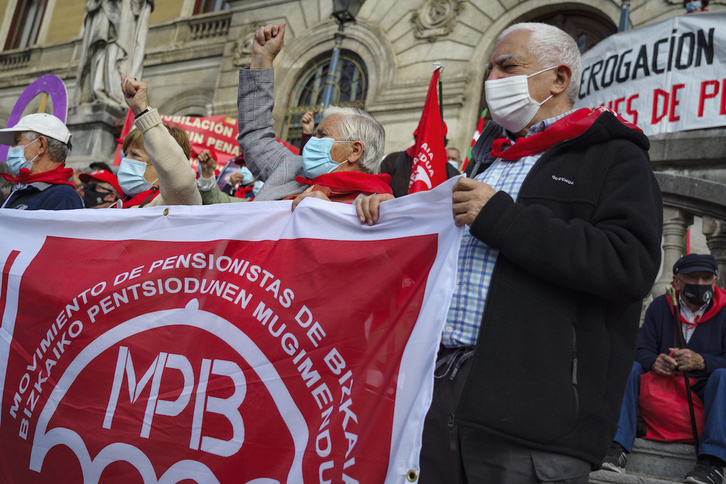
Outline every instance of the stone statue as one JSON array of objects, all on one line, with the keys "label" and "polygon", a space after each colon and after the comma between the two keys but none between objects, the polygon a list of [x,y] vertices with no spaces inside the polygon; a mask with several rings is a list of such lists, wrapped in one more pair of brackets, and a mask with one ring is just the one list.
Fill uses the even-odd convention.
[{"label": "stone statue", "polygon": [[126,74],[136,78],[141,77],[150,14],[154,7],[153,0],[86,0],[83,41],[81,48],[81,56],[78,69],[75,97],[76,104],[103,102],[123,107],[124,101],[120,86],[120,74]]}]

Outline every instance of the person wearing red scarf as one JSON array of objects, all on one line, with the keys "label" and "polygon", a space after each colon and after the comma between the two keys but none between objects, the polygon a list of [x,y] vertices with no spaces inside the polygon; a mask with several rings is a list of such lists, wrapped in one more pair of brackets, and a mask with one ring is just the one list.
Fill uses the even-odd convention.
[{"label": "person wearing red scarf", "polygon": [[[623,473],[636,435],[636,410],[638,406],[641,376],[649,371],[671,376],[677,371],[688,371],[689,377],[698,380],[691,387],[695,395],[704,403],[705,421],[700,435],[697,465],[687,474],[685,482],[714,484],[723,482],[723,467],[726,460],[726,354],[726,291],[716,286],[718,271],[717,261],[712,255],[688,254],[674,263],[672,285],[675,289],[679,309],[680,329],[683,336],[684,348],[678,348],[672,302],[667,295],[658,296],[648,307],[639,335],[637,352],[621,407],[618,429],[602,468]],[[678,375],[679,380],[683,385],[683,378]]]},{"label": "person wearing red scarf", "polygon": [[273,61],[282,49],[286,25],[281,24],[264,26],[255,32],[250,69],[240,69],[238,102],[240,131],[238,138],[247,166],[255,178],[265,182],[255,198],[254,202],[293,199],[292,210],[306,197],[349,203],[358,196],[376,193],[391,193],[388,175],[379,175],[385,140],[385,130],[371,115],[359,109],[333,107],[329,108],[315,130],[314,136],[306,142],[301,156],[294,154],[275,141],[272,112],[274,105],[274,76]]},{"label": "person wearing red scarf", "polygon": [[7,162],[14,176],[3,173],[2,177],[17,184],[4,202],[1,208],[9,208],[31,210],[58,210],[83,208],[83,202],[75,189],[75,185],[70,179],[73,175],[73,170],[65,167],[65,161],[71,145],[71,133],[62,121],[54,116],[44,113],[38,113],[25,116],[13,127],[0,130],[0,143],[10,145]]},{"label": "person wearing red scarf", "polygon": [[[577,43],[565,31],[545,24],[525,23],[511,26],[502,32],[489,58],[485,87],[487,106],[493,120],[475,144],[466,174],[454,184],[452,198],[454,223],[464,228],[457,267],[457,280],[443,329],[432,399],[423,429],[419,482],[546,482],[588,483],[590,470],[598,469],[617,429],[618,412],[635,351],[643,298],[649,294],[660,267],[662,228],[662,198],[648,159],[649,140],[642,133],[607,110],[574,110],[582,69]],[[355,201],[360,222],[372,224],[378,220],[381,194]]]}]

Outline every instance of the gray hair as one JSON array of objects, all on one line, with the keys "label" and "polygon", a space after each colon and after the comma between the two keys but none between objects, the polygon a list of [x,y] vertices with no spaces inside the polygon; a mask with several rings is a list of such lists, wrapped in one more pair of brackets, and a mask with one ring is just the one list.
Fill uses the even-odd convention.
[{"label": "gray hair", "polygon": [[549,67],[555,65],[568,65],[573,73],[566,91],[567,98],[571,104],[575,103],[579,89],[581,77],[581,56],[575,40],[567,33],[556,27],[541,23],[518,23],[504,30],[499,37],[499,41],[510,33],[521,30],[525,30],[531,32],[527,47],[528,51],[535,56],[543,67]]},{"label": "gray hair", "polygon": [[[58,140],[42,134],[46,140],[48,147],[48,154],[51,160],[56,162],[65,163],[69,150],[68,145]],[[28,141],[35,141],[41,134],[34,131],[26,131],[19,134],[22,138]]]},{"label": "gray hair", "polygon": [[364,146],[363,153],[359,161],[363,172],[374,174],[379,173],[382,160],[385,141],[385,131],[381,124],[368,113],[360,109],[351,107],[337,107],[333,106],[326,109],[324,113],[324,118],[334,114],[340,115],[339,133],[342,140],[351,141],[361,141]]}]

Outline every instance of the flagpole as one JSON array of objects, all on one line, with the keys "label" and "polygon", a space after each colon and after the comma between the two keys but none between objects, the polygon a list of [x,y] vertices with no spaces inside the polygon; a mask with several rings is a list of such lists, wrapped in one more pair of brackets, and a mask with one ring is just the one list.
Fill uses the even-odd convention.
[{"label": "flagpole", "polygon": [[[439,77],[438,82],[438,94],[440,113],[442,122],[442,126],[444,122],[443,103],[443,95],[442,97],[443,89],[443,85],[441,77],[443,74],[445,66],[439,61],[436,62],[431,64],[432,72],[438,69],[440,69]],[[446,134],[444,134],[444,145],[446,145]]]},{"label": "flagpole", "polygon": [[[438,83],[439,99],[440,115],[441,113],[442,125],[444,121],[443,98],[442,93],[443,95],[443,83],[441,77],[439,77]],[[446,147],[446,135],[444,132],[444,143]]]}]

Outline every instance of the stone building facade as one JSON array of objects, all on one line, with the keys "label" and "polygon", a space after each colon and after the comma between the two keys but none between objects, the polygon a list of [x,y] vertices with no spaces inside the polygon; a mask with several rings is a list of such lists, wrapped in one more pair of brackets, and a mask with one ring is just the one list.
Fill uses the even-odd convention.
[{"label": "stone building facade", "polygon": [[[466,151],[483,106],[485,64],[499,34],[512,23],[524,21],[545,21],[567,30],[584,50],[617,30],[623,3],[629,3],[629,24],[632,29],[685,13],[682,0],[579,0],[560,2],[537,0],[365,0],[354,24],[346,24],[342,46],[339,87],[333,100],[366,108],[386,127],[386,153],[409,147],[424,103],[433,61],[443,62],[443,108],[450,144]],[[268,23],[287,22],[286,45],[276,61],[276,130],[281,138],[294,141],[299,134],[299,118],[306,109],[317,108],[338,24],[331,18],[332,0],[155,0],[149,23],[142,77],[150,86],[150,104],[168,115],[237,115],[238,69],[249,64],[253,31]],[[67,123],[74,135],[74,148],[68,165],[85,169],[92,160],[111,160],[125,111],[117,106],[101,103],[74,105],[73,98],[82,44],[85,7],[100,0],[0,0],[0,43],[0,124],[5,125],[18,97],[31,82],[43,74],[58,75],[66,85],[70,105]],[[726,184],[726,128],[652,136],[651,156],[655,171]],[[707,219],[703,225],[716,246],[710,248],[726,265],[726,236],[722,219]],[[675,214],[666,213],[666,222],[679,219],[677,234],[695,216],[714,214],[692,209],[687,213],[674,206]],[[25,113],[36,112],[43,101],[39,96],[25,108]],[[710,0],[709,10],[726,9],[726,0]],[[108,0],[108,3],[131,4],[142,0]]]},{"label": "stone building facade", "polygon": [[[522,21],[545,21],[563,27],[587,47],[616,31],[621,13],[620,1],[592,0],[560,3],[531,0],[413,0],[407,1],[365,0],[355,24],[346,24],[342,50],[360,64],[365,89],[364,98],[356,100],[381,121],[387,130],[387,153],[407,147],[421,112],[433,62],[440,61],[446,66],[443,75],[443,107],[451,144],[467,148],[483,105],[484,66],[499,33],[512,23]],[[330,16],[333,6],[331,0],[244,0],[212,1],[190,0],[156,0],[151,17],[144,62],[144,80],[150,84],[150,102],[166,115],[236,115],[237,70],[249,62],[252,32],[259,26],[273,22],[288,22],[286,46],[276,62],[277,127],[280,136],[294,138],[294,121],[295,96],[312,68],[330,55],[337,25]],[[0,0],[0,12],[4,12],[0,36],[6,47],[0,54],[0,123],[4,125],[21,91],[41,74],[54,73],[65,81],[70,101],[72,123],[83,123],[85,118],[107,119],[119,113],[111,107],[93,108],[73,105],[83,26],[85,0]],[[680,0],[637,0],[630,2],[629,24],[633,28],[684,13]],[[681,141],[691,135],[685,134],[654,142],[654,158],[668,168],[686,156]],[[25,4],[32,4],[26,15],[41,16],[26,45],[14,48],[7,43],[9,35],[19,27],[18,11]],[[77,145],[70,162],[82,162],[88,156],[103,156],[102,152],[87,152],[94,147]],[[726,0],[711,0],[710,10],[726,8]],[[217,11],[195,14],[202,3]],[[37,100],[26,108],[26,112],[37,110]]]}]

